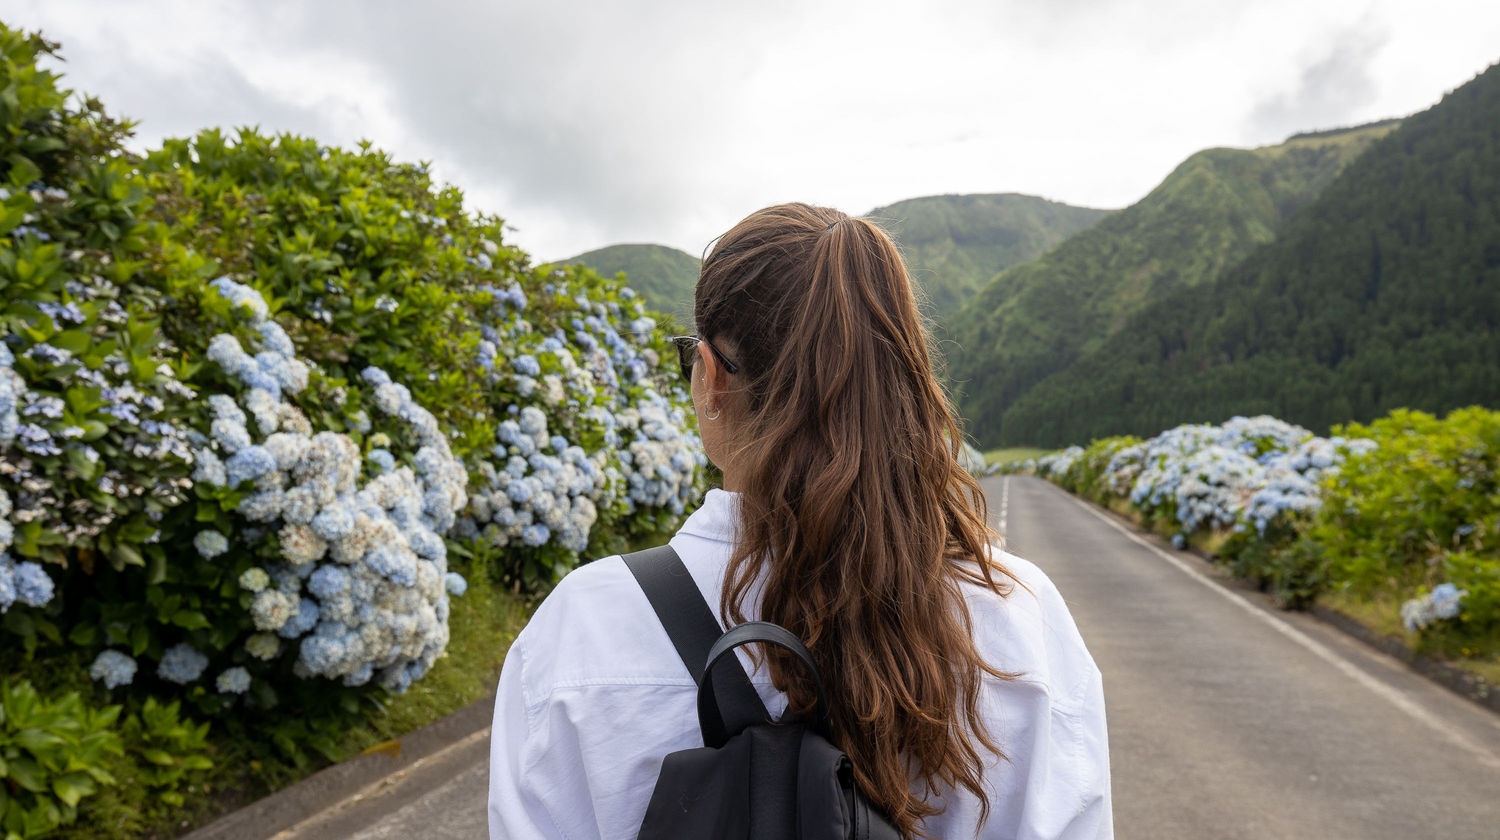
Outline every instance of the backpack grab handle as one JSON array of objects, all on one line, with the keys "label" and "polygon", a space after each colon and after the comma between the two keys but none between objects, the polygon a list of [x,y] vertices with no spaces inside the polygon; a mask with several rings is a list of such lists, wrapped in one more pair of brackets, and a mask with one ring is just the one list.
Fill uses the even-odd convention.
[{"label": "backpack grab handle", "polygon": [[763,722],[754,720],[724,721],[710,676],[715,665],[726,655],[738,647],[757,642],[776,645],[792,653],[801,661],[813,678],[817,699],[814,726],[825,738],[831,738],[831,726],[828,701],[820,673],[805,645],[791,632],[771,622],[755,621],[741,624],[725,632],[711,647],[698,689],[697,701],[700,726],[705,746],[719,749],[732,736],[737,734],[748,726]]}]

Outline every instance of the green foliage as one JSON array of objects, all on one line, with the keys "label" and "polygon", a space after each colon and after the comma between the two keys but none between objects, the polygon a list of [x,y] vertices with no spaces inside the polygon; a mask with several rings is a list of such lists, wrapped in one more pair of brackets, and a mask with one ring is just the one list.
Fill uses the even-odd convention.
[{"label": "green foliage", "polygon": [[1144,199],[1070,239],[1035,262],[1018,265],[1000,274],[951,319],[947,335],[958,347],[950,352],[948,376],[975,436],[988,445],[1059,445],[1110,434],[1148,434],[1175,424],[1144,417],[1140,423],[1110,425],[1107,398],[1093,393],[1062,392],[1063,405],[1048,404],[1048,411],[1019,414],[1021,401],[1031,390],[1080,359],[1089,358],[1108,342],[1111,348],[1139,339],[1142,319],[1130,320],[1156,302],[1179,292],[1184,299],[1196,299],[1198,289],[1275,237],[1285,221],[1327,186],[1341,170],[1391,127],[1362,128],[1330,137],[1297,140],[1256,150],[1209,149],[1187,159]]},{"label": "green foliage", "polygon": [[107,769],[111,756],[122,753],[119,735],[111,731],[121,707],[89,708],[76,691],[54,699],[42,697],[28,681],[0,681],[0,826],[8,837],[37,838],[77,819],[79,801],[96,793],[100,786],[116,783]]},{"label": "green foliage", "polygon": [[146,700],[138,714],[129,715],[121,729],[126,751],[139,769],[128,782],[142,786],[168,806],[180,806],[184,801],[180,788],[191,778],[212,769],[213,763],[207,754],[209,722],[195,724],[179,717],[180,704],[176,701],[163,705],[153,697]]},{"label": "green foliage", "polygon": [[1235,577],[1251,582],[1273,595],[1284,609],[1306,609],[1336,581],[1322,546],[1317,540],[1303,535],[1300,530],[1306,527],[1305,517],[1280,517],[1269,526],[1263,535],[1251,529],[1229,534],[1219,547],[1217,555]]},{"label": "green foliage", "polygon": [[[354,151],[325,146],[312,139],[289,136],[269,137],[244,129],[231,141],[216,129],[188,139],[168,140],[141,163],[155,201],[152,216],[176,227],[188,247],[215,260],[220,273],[253,278],[252,286],[268,295],[279,322],[310,359],[348,387],[365,367],[375,365],[411,388],[419,404],[432,407],[443,425],[458,432],[452,443],[458,455],[493,444],[495,403],[509,395],[494,393],[482,377],[472,376],[480,336],[472,314],[488,298],[481,285],[507,285],[524,265],[525,255],[501,244],[501,219],[466,215],[458,189],[434,187],[423,165],[398,164],[367,144]],[[188,310],[169,329],[183,339],[205,342],[213,333]],[[317,427],[344,430],[344,405],[333,405],[331,410],[309,414]],[[180,282],[169,285],[168,294],[188,294]]]},{"label": "green foliage", "polygon": [[1500,405],[1500,237],[1500,70],[1497,65],[1379,140],[1282,228],[1278,238],[1203,288],[1163,296],[1127,320],[1114,336],[1026,393],[985,407],[987,418],[1004,409],[1003,438],[1044,444],[1112,433],[1144,433],[1185,421],[1215,420],[1229,415],[1269,413],[1319,431],[1352,419],[1367,420],[1402,407],[1442,413],[1469,404]]},{"label": "green foliage", "polygon": [[1094,225],[1114,211],[1076,207],[1032,196],[1013,194],[935,195],[907,200],[876,209],[865,215],[887,229],[899,245],[923,303],[923,313],[942,325],[1002,270],[1033,260],[1071,236]]},{"label": "green foliage", "polygon": [[607,277],[613,277],[622,272],[626,274],[626,282],[641,295],[652,309],[672,316],[682,323],[691,323],[694,292],[699,273],[700,259],[687,253],[667,246],[651,244],[618,244],[580,254],[562,262],[569,264],[586,266]]},{"label": "green foliage", "polygon": [[[37,68],[38,57],[51,54],[56,45],[0,26],[1,77],[6,105],[0,108],[0,158],[7,162],[0,184],[0,233],[10,236],[0,248],[0,332],[8,336],[15,369],[40,410],[24,419],[67,444],[31,447],[0,468],[0,487],[14,499],[16,530],[13,552],[59,565],[149,566],[159,576],[165,555],[148,542],[157,531],[152,519],[185,498],[184,481],[190,468],[178,432],[185,415],[178,372],[171,364],[177,349],[160,335],[157,313],[164,300],[153,285],[167,274],[195,283],[204,276],[204,260],[165,240],[166,230],[140,222],[140,213],[149,202],[129,161],[114,153],[129,127],[110,119],[92,99],[70,110],[53,74]],[[37,617],[32,627],[47,632],[47,622]]]},{"label": "green foliage", "polygon": [[1067,490],[1097,503],[1105,504],[1115,492],[1110,483],[1111,476],[1108,468],[1112,458],[1121,450],[1142,442],[1138,437],[1113,437],[1092,441],[1078,458],[1074,459],[1060,475],[1053,475],[1054,479]]},{"label": "green foliage", "polygon": [[1340,476],[1325,486],[1325,503],[1306,533],[1320,546],[1337,580],[1359,596],[1389,595],[1404,600],[1446,582],[1468,592],[1457,620],[1436,622],[1425,632],[1447,649],[1500,647],[1500,490],[1500,413],[1469,407],[1439,419],[1423,412],[1400,410],[1367,426],[1355,424],[1341,428],[1339,433],[1371,437],[1380,447],[1346,463]]}]

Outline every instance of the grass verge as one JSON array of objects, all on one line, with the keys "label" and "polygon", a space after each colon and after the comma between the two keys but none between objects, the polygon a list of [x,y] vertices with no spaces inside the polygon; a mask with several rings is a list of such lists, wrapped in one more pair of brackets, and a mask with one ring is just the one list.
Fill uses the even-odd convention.
[{"label": "grass verge", "polygon": [[[1320,604],[1352,618],[1378,634],[1398,638],[1411,647],[1418,647],[1418,638],[1405,630],[1400,618],[1401,603],[1387,596],[1357,597],[1349,593],[1335,590],[1321,594],[1318,600]],[[1492,686],[1500,686],[1500,657],[1484,657],[1446,656],[1437,651],[1424,650],[1423,653],[1483,679]]]},{"label": "grass verge", "polygon": [[987,464],[1005,464],[1037,457],[1046,454],[1052,450],[1034,448],[1020,447],[1016,448],[1001,448],[989,450],[983,454]]}]

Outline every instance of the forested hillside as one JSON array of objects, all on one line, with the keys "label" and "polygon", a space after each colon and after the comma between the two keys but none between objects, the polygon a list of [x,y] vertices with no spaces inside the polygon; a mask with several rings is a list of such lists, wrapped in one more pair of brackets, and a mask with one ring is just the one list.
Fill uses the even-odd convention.
[{"label": "forested hillside", "polygon": [[866,215],[890,231],[900,245],[913,277],[926,298],[924,312],[941,323],[955,313],[1001,270],[1035,259],[1074,234],[1093,226],[1113,211],[1071,206],[1029,195],[1011,194],[935,195],[907,200],[873,210]]},{"label": "forested hillside", "polygon": [[[1071,206],[1032,196],[1005,194],[997,195],[948,195],[909,199],[867,213],[896,237],[925,299],[924,312],[940,321],[954,313],[1000,270],[1036,258],[1073,234],[1092,226],[1112,211]],[[608,277],[624,270],[630,285],[640,292],[652,308],[688,322],[700,259],[675,248],[651,244],[621,244],[590,251],[563,262],[588,266]]]},{"label": "forested hillside", "polygon": [[660,312],[670,314],[685,322],[690,320],[693,294],[699,271],[699,258],[677,249],[657,244],[620,244],[586,252],[563,262],[584,265],[607,277],[612,277],[622,271],[626,273],[628,284],[643,296],[648,306]]},{"label": "forested hillside", "polygon": [[1288,223],[1279,238],[1209,285],[1168,296],[1148,306],[1078,364],[1044,382],[1016,401],[986,404],[1007,409],[1000,423],[986,426],[992,438],[1048,445],[1122,433],[1146,434],[1176,423],[1266,412],[1320,431],[1349,420],[1366,421],[1399,406],[1441,413],[1459,405],[1500,403],[1500,72],[1497,65],[1379,140]]},{"label": "forested hillside", "polygon": [[1342,169],[1395,126],[1382,124],[1291,139],[1282,145],[1249,150],[1209,149],[1189,157],[1144,199],[1063,243],[1039,260],[1004,271],[951,319],[946,332],[949,375],[972,434],[988,445],[1031,440],[1009,428],[1006,411],[1034,385],[1090,353],[1125,326],[1129,318],[1164,296],[1203,285],[1242,260],[1256,247],[1273,240],[1284,222],[1328,185]]}]

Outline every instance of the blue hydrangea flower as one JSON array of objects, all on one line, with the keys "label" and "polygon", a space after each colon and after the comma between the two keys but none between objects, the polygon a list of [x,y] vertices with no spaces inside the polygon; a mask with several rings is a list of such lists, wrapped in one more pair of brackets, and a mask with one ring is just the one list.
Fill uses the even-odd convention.
[{"label": "blue hydrangea flower", "polygon": [[467,582],[463,576],[455,572],[447,572],[444,577],[445,587],[449,594],[455,597],[459,597],[465,594],[467,587]]},{"label": "blue hydrangea flower", "polygon": [[16,563],[12,569],[14,593],[15,600],[32,607],[42,607],[52,600],[55,588],[53,581],[39,564],[29,561]]},{"label": "blue hydrangea flower", "polygon": [[276,631],[281,638],[293,639],[303,635],[310,631],[317,625],[320,611],[317,602],[307,598],[301,598],[296,613],[290,617],[286,623]]},{"label": "blue hydrangea flower", "polygon": [[325,600],[334,598],[345,593],[350,588],[350,578],[348,572],[339,566],[329,565],[324,565],[315,570],[309,579],[308,584],[309,591],[318,598]]},{"label": "blue hydrangea flower", "polygon": [[243,481],[255,479],[277,470],[277,460],[269,450],[257,445],[249,445],[241,448],[224,464],[231,487]]},{"label": "blue hydrangea flower", "polygon": [[541,372],[540,366],[537,360],[532,356],[528,354],[523,354],[516,357],[512,360],[512,365],[513,369],[524,376],[535,377],[539,376]]},{"label": "blue hydrangea flower", "polygon": [[215,530],[204,530],[195,535],[193,542],[195,548],[204,559],[212,559],[225,553],[228,548],[227,538],[221,533]]},{"label": "blue hydrangea flower", "polygon": [[534,524],[526,526],[522,530],[522,539],[525,544],[529,546],[538,547],[546,544],[551,535],[549,529],[544,524]]},{"label": "blue hydrangea flower", "polygon": [[365,557],[365,562],[372,570],[395,583],[402,585],[413,585],[416,581],[416,558],[411,552],[402,550],[390,545],[375,546]]},{"label": "blue hydrangea flower", "polygon": [[319,537],[329,541],[341,539],[349,535],[354,526],[354,515],[345,505],[336,504],[325,508],[313,518],[312,527]]},{"label": "blue hydrangea flower", "polygon": [[109,649],[101,652],[90,666],[89,674],[92,679],[103,682],[107,688],[112,689],[132,682],[138,668],[136,661],[128,655],[115,650]]},{"label": "blue hydrangea flower", "polygon": [[184,685],[197,680],[208,665],[208,658],[186,643],[180,643],[166,650],[157,668],[157,676],[164,680]]},{"label": "blue hydrangea flower", "polygon": [[375,467],[374,471],[378,474],[390,473],[395,467],[395,460],[393,455],[385,449],[378,448],[371,451],[367,456],[367,460]]},{"label": "blue hydrangea flower", "polygon": [[244,694],[250,689],[251,677],[245,668],[237,666],[229,669],[220,674],[216,680],[216,688],[220,694]]}]

